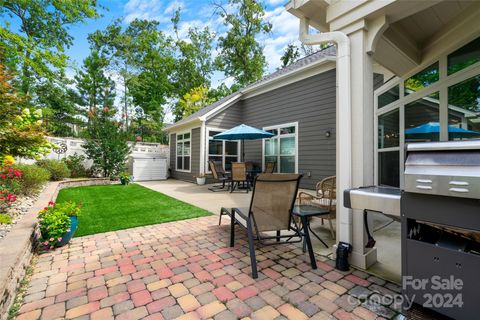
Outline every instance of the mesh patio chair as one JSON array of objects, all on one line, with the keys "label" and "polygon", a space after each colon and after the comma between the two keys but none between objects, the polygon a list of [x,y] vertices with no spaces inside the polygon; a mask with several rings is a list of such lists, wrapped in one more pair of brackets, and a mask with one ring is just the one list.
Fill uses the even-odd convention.
[{"label": "mesh patio chair", "polygon": [[250,183],[247,176],[247,168],[246,163],[242,162],[236,162],[232,163],[232,173],[230,182],[231,184],[230,192],[232,193],[235,189],[239,188],[240,184],[241,182],[244,186],[246,182],[246,190],[247,194],[250,188]]},{"label": "mesh patio chair", "polygon": [[276,162],[266,162],[265,165],[265,169],[264,173],[274,173],[276,165]]},{"label": "mesh patio chair", "polygon": [[214,160],[209,160],[208,163],[214,179],[218,182],[221,182],[221,185],[215,185],[207,189],[214,192],[221,191],[227,191],[226,187],[228,187],[226,183],[230,182],[230,178],[228,174],[223,170],[221,163],[213,161]]},{"label": "mesh patio chair", "polygon": [[[255,180],[250,204],[249,208],[231,208],[231,222],[230,247],[234,246],[236,224],[246,230],[248,236],[252,273],[253,279],[258,277],[254,244],[254,239],[265,245],[272,244],[302,242],[302,236],[298,227],[292,218],[291,212],[294,206],[300,180],[303,175],[295,174],[260,174]],[[288,234],[281,235],[280,231],[288,231]],[[284,238],[287,240],[280,242]],[[271,232],[277,232],[273,235]]]},{"label": "mesh patio chair", "polygon": [[332,224],[332,220],[336,219],[336,176],[330,176],[320,181],[317,185],[316,196],[308,193],[302,192],[299,193],[298,198],[299,204],[307,204],[318,207],[322,208],[327,209],[328,213],[319,217],[322,219],[322,225],[324,219],[329,221],[330,232],[333,240],[335,237],[335,232]]}]

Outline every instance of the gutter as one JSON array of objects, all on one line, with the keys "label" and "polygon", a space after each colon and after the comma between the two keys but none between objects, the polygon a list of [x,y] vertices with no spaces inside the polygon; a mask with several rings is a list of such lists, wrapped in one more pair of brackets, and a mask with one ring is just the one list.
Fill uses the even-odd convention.
[{"label": "gutter", "polygon": [[337,228],[337,241],[343,241],[348,243],[352,243],[352,222],[350,216],[350,211],[343,206],[343,190],[351,188],[352,164],[351,143],[352,139],[351,118],[351,81],[350,40],[345,33],[338,31],[328,32],[316,34],[309,34],[309,28],[310,24],[308,18],[302,17],[300,20],[300,26],[299,37],[301,42],[308,45],[315,45],[334,42],[337,47],[337,82],[336,135],[336,166],[337,190],[342,191],[337,193],[337,213],[340,224]]}]

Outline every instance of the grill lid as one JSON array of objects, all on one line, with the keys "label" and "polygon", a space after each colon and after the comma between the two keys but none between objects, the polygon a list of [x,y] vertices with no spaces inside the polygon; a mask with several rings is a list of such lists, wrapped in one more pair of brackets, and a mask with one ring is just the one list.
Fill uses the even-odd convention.
[{"label": "grill lid", "polygon": [[468,141],[440,142],[430,143],[417,143],[407,145],[407,158],[405,164],[405,191],[409,192],[459,197],[480,199],[480,140],[470,140]]}]

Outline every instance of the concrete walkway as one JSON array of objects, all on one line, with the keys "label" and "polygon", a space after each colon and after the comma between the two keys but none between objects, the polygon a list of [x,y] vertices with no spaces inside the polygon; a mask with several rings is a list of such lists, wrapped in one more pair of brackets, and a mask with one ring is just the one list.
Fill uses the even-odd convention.
[{"label": "concrete walkway", "polygon": [[399,286],[359,271],[339,272],[333,269],[333,261],[317,256],[318,269],[312,270],[307,254],[294,245],[257,246],[256,250],[260,277],[255,280],[250,277],[250,261],[244,232],[237,228],[237,239],[234,249],[228,246],[230,228],[228,219],[219,227],[216,215],[199,218],[74,238],[69,245],[40,255],[17,320],[34,319],[119,319],[248,319],[405,319],[398,313],[399,307],[391,302],[386,305],[375,304],[379,297],[387,296],[394,297],[400,292]]},{"label": "concrete walkway", "polygon": [[205,185],[201,186],[191,183],[173,179],[169,179],[165,181],[153,181],[139,182],[139,184],[177,199],[191,204],[216,214],[220,212],[221,207],[231,208],[232,207],[248,207],[251,197],[251,192],[248,193],[244,192],[213,192],[207,189],[213,185]]}]

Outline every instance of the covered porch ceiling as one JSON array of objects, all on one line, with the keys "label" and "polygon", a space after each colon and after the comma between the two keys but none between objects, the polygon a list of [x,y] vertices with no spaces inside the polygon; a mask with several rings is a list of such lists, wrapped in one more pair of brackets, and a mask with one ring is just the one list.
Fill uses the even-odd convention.
[{"label": "covered porch ceiling", "polygon": [[[437,43],[444,41],[448,36],[462,28],[462,33],[472,31],[467,24],[477,20],[480,15],[480,1],[460,0],[449,0],[409,1],[397,0],[349,1],[321,0],[293,0],[285,6],[289,12],[300,18],[308,18],[312,26],[323,32],[336,30],[347,31],[361,21],[365,29],[378,33],[371,47],[366,51],[373,56],[374,60],[397,75],[402,76],[435,55],[434,51],[439,49]],[[378,28],[379,21],[383,26]]]}]

